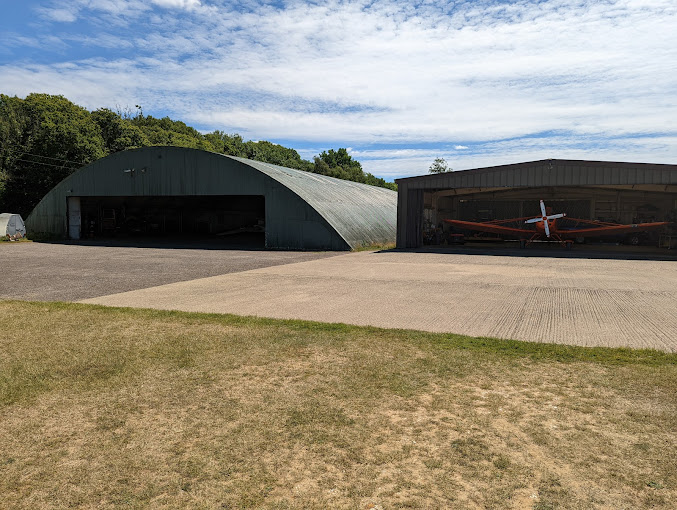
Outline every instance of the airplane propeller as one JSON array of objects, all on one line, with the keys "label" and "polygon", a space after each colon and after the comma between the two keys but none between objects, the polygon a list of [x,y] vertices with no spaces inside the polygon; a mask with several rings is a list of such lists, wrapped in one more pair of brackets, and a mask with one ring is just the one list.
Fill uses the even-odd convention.
[{"label": "airplane propeller", "polygon": [[545,233],[548,238],[550,238],[550,229],[548,224],[548,220],[558,219],[566,216],[566,213],[555,214],[547,215],[546,208],[543,200],[540,200],[540,205],[542,216],[530,219],[525,221],[525,224],[529,224],[534,223],[543,222]]}]

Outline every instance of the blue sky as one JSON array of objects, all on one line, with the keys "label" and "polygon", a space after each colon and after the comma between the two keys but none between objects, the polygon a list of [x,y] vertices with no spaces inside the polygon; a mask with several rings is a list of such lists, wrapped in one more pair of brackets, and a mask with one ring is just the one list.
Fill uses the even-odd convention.
[{"label": "blue sky", "polygon": [[435,157],[444,157],[455,170],[547,158],[561,158],[670,163],[677,164],[677,4],[672,0],[435,1],[373,0],[343,1],[191,0],[0,0],[0,92],[24,97],[31,92],[61,94],[89,109],[143,107],[144,114],[181,120],[205,132],[217,129],[253,140],[264,139],[295,148],[307,159],[328,148],[347,147],[365,170],[388,179],[424,174]]}]

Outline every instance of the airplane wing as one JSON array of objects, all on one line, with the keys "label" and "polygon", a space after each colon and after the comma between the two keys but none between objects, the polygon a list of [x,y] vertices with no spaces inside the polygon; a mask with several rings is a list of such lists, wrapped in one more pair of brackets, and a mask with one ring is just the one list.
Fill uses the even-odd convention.
[{"label": "airplane wing", "polygon": [[492,233],[517,235],[523,237],[529,237],[534,234],[535,230],[529,230],[510,227],[501,225],[475,222],[445,219],[444,221],[457,227],[465,229]]},{"label": "airplane wing", "polygon": [[654,222],[652,223],[645,223],[625,225],[607,225],[568,230],[559,230],[558,233],[561,237],[576,237],[597,236],[612,235],[650,230],[662,227],[671,223],[669,222]]}]

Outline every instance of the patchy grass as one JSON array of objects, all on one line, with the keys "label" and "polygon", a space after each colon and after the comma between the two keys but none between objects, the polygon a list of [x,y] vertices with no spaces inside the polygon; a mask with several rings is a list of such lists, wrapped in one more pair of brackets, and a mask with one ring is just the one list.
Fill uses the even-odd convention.
[{"label": "patchy grass", "polygon": [[396,244],[394,243],[376,243],[365,245],[360,246],[352,250],[353,252],[370,251],[382,251],[391,250],[395,248]]},{"label": "patchy grass", "polygon": [[534,508],[677,508],[677,355],[650,351],[581,348],[326,324],[172,312],[107,308],[73,304],[0,301],[0,491],[3,508],[140,508]]},{"label": "patchy grass", "polygon": [[32,242],[32,240],[25,237],[20,238],[16,239],[12,239],[10,236],[6,235],[7,236],[0,236],[0,243],[7,243],[28,242]]}]

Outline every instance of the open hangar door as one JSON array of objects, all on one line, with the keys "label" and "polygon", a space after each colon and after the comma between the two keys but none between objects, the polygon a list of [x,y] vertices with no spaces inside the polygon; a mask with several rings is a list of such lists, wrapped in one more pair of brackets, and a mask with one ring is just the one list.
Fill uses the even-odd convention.
[{"label": "open hangar door", "polygon": [[[265,247],[265,198],[261,195],[202,195],[198,196],[175,196],[79,197],[80,215],[80,237],[86,239],[121,237],[136,238],[211,241],[227,244],[240,244],[256,247]],[[69,211],[69,223],[72,215]]]},{"label": "open hangar door", "polygon": [[[514,188],[488,191],[469,189],[439,190],[424,193],[424,240],[434,241],[447,239],[454,228],[445,223],[443,219],[452,219],[482,222],[515,218],[540,216],[539,202],[542,198],[553,213],[566,213],[569,217],[624,224],[638,224],[657,221],[677,222],[677,193],[646,189],[640,190],[621,186],[610,188],[599,186],[577,186],[571,187]],[[600,239],[627,244],[640,244],[657,245],[660,231],[653,231],[624,236],[618,239]],[[673,225],[666,228],[673,235],[677,234]],[[425,232],[436,231],[434,236]]]}]

